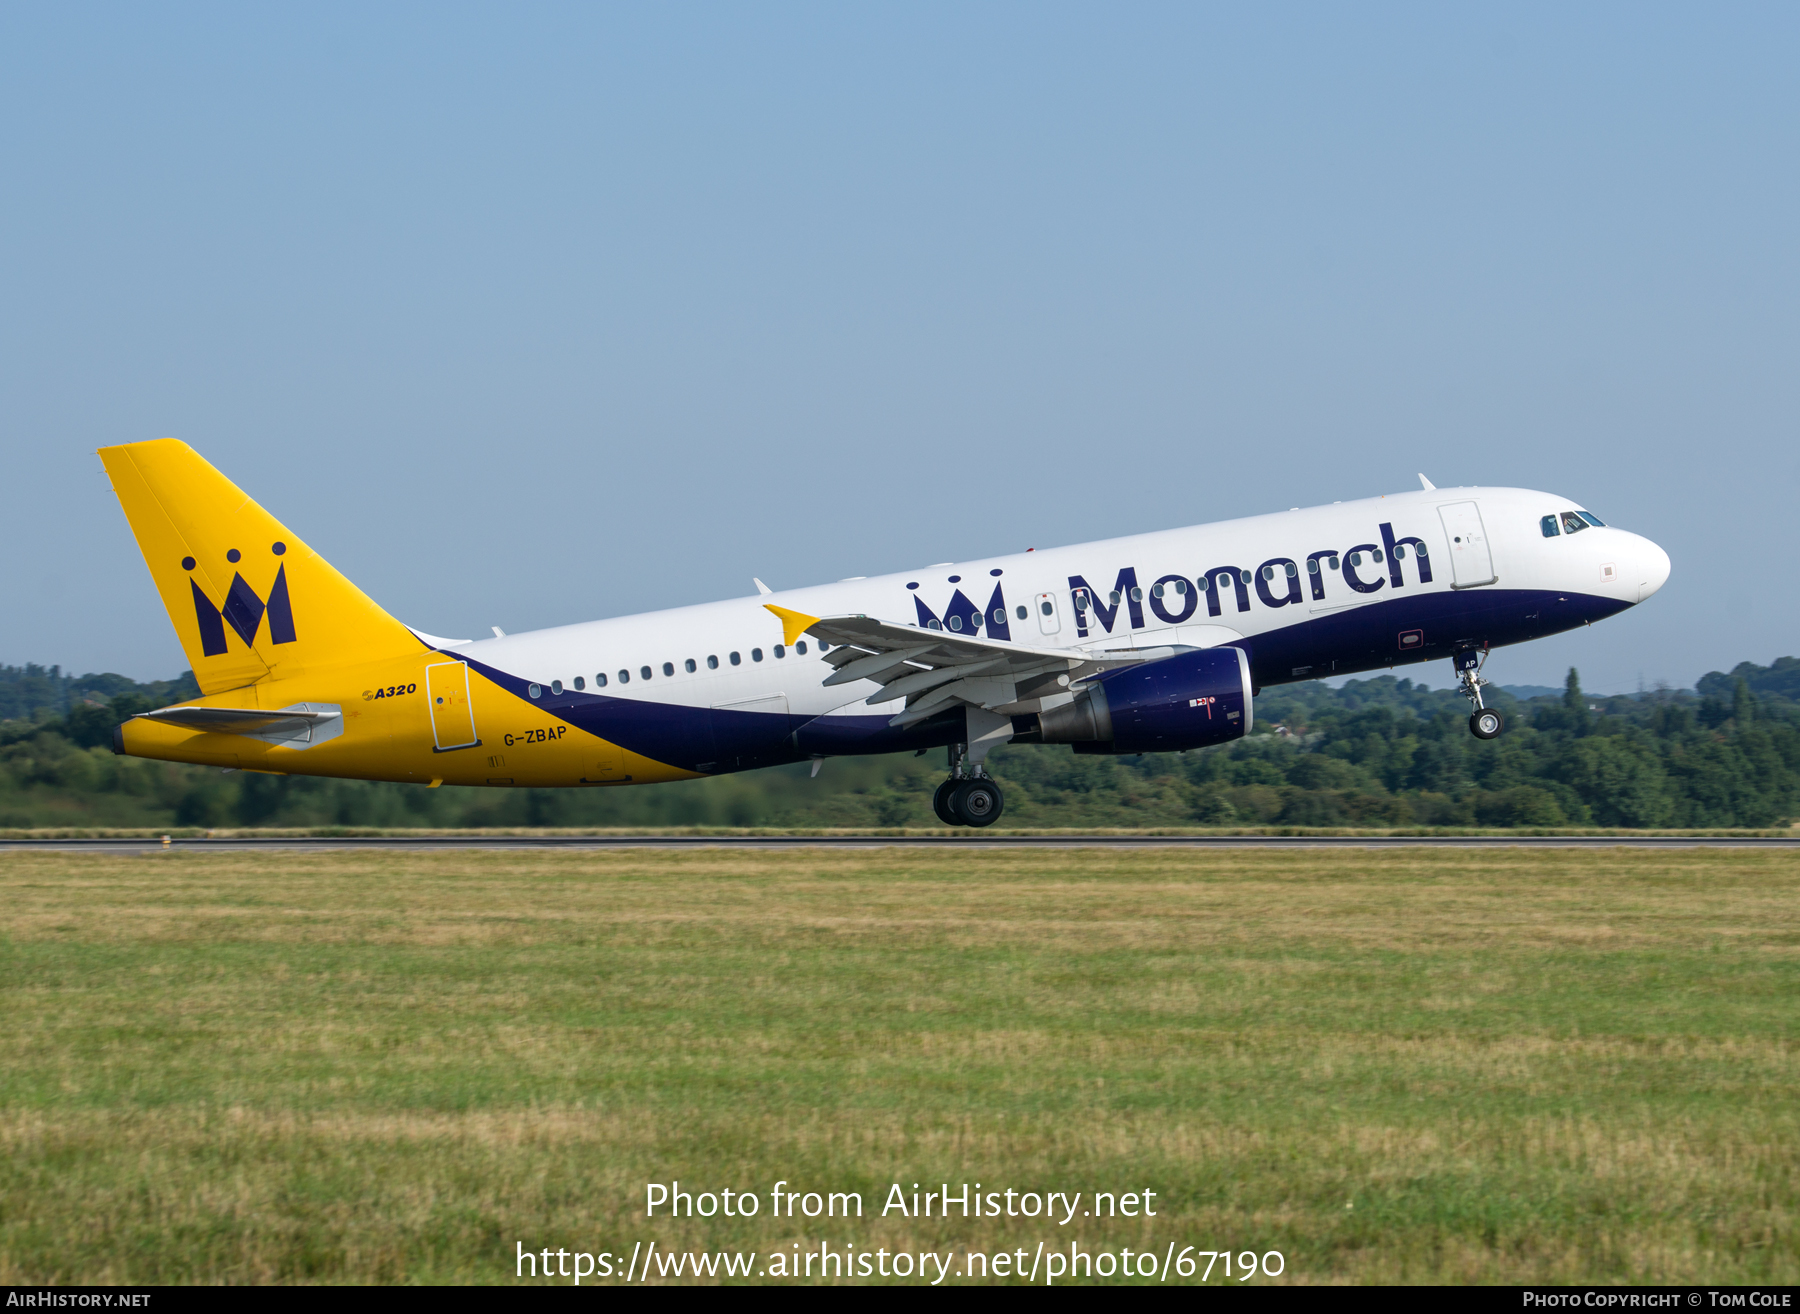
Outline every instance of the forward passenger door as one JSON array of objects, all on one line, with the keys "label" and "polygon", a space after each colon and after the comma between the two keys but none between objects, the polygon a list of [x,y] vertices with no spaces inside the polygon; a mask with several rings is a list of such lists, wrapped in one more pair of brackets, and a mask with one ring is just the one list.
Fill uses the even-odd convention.
[{"label": "forward passenger door", "polygon": [[1453,589],[1464,589],[1495,583],[1497,578],[1490,547],[1478,506],[1474,500],[1439,506],[1439,512],[1447,540],[1453,569]]}]

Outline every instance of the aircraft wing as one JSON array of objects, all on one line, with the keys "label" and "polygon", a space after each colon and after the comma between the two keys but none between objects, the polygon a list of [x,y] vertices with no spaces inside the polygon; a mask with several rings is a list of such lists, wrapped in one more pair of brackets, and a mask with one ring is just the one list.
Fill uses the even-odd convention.
[{"label": "aircraft wing", "polygon": [[823,683],[828,686],[871,680],[881,687],[865,701],[872,706],[904,698],[907,706],[888,722],[896,729],[918,722],[960,703],[1003,715],[1023,715],[1070,701],[1079,682],[1108,669],[1170,655],[1174,648],[1108,650],[1048,649],[904,625],[861,614],[816,618],[768,605],[783,621],[790,644],[803,632],[835,646],[824,659],[836,669]]}]

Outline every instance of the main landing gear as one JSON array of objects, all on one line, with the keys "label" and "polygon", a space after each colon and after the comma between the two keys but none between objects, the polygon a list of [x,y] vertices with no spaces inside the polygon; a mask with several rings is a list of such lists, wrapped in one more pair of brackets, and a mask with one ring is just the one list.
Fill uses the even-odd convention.
[{"label": "main landing gear", "polygon": [[933,808],[940,820],[951,826],[987,827],[1000,818],[1004,807],[1003,793],[981,765],[966,765],[966,745],[958,744],[950,747],[951,776],[939,785],[933,796]]},{"label": "main landing gear", "polygon": [[1474,708],[1469,720],[1470,732],[1479,739],[1490,740],[1499,736],[1504,728],[1504,721],[1500,713],[1484,706],[1480,689],[1489,683],[1479,673],[1486,660],[1486,650],[1469,649],[1457,654],[1455,658],[1459,686]]}]

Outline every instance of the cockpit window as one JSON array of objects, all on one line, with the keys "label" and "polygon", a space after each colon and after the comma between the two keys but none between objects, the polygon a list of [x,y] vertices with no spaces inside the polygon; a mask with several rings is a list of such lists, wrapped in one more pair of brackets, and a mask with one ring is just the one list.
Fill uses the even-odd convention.
[{"label": "cockpit window", "polygon": [[1560,536],[1558,517],[1554,514],[1542,516],[1540,523],[1541,531],[1545,538]]},{"label": "cockpit window", "polygon": [[1583,520],[1595,527],[1605,527],[1603,522],[1590,513],[1583,511],[1577,512]]},{"label": "cockpit window", "polygon": [[1564,531],[1570,535],[1584,530],[1590,526],[1581,517],[1579,513],[1572,511],[1566,511],[1561,514],[1561,519]]}]

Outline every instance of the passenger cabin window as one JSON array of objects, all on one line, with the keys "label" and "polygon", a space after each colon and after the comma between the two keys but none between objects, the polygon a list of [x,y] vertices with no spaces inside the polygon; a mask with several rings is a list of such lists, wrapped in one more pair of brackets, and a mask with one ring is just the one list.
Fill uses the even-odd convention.
[{"label": "passenger cabin window", "polygon": [[1585,530],[1588,526],[1578,513],[1571,511],[1565,511],[1561,516],[1562,525],[1565,533],[1572,534]]},{"label": "passenger cabin window", "polygon": [[596,688],[602,688],[607,686],[608,682],[608,676],[604,673],[597,673],[595,677],[595,684]]},{"label": "passenger cabin window", "polygon": [[578,676],[573,679],[573,686],[576,691],[581,691],[585,689],[585,677]]},{"label": "passenger cabin window", "polygon": [[806,655],[808,650],[806,641],[802,640],[795,643],[795,651],[797,655]]},{"label": "passenger cabin window", "polygon": [[784,645],[776,644],[773,648],[773,653],[776,659],[783,659],[787,653]]},{"label": "passenger cabin window", "polygon": [[618,679],[621,684],[628,684],[631,678],[629,670],[625,669],[621,669],[618,673]]},{"label": "passenger cabin window", "polygon": [[729,661],[732,666],[736,666],[741,664],[741,657],[739,652],[734,651],[729,654]]},{"label": "passenger cabin window", "polygon": [[542,693],[541,685],[534,683],[528,685],[528,691],[529,697],[535,700],[540,698]]},{"label": "passenger cabin window", "polygon": [[719,658],[715,655],[709,655],[706,660],[707,666],[709,670],[716,670],[719,666]]},{"label": "passenger cabin window", "polygon": [[764,657],[763,649],[759,647],[751,649],[751,655],[752,661],[760,663]]},{"label": "passenger cabin window", "polygon": [[695,659],[690,658],[685,660],[684,667],[688,673],[695,673],[698,669]]},{"label": "passenger cabin window", "polygon": [[642,680],[650,680],[653,676],[652,666],[644,665],[640,667],[639,675]]},{"label": "passenger cabin window", "polygon": [[1559,536],[1560,532],[1557,515],[1551,514],[1542,517],[1540,523],[1542,535],[1547,538]]},{"label": "passenger cabin window", "polygon": [[674,666],[672,662],[664,662],[662,665],[662,671],[665,677],[672,677],[674,673]]},{"label": "passenger cabin window", "polygon": [[563,691],[563,683],[559,680],[553,680],[551,688],[554,695],[561,695]]}]

